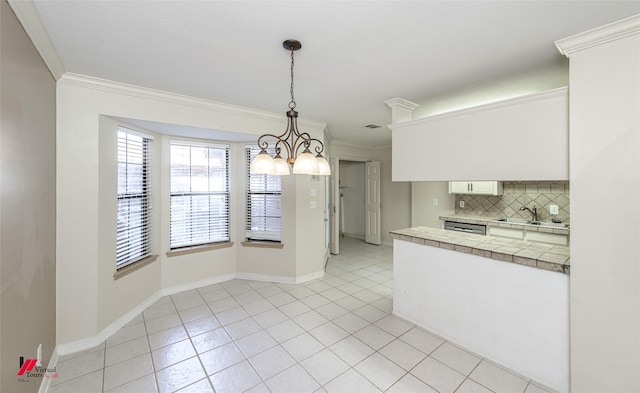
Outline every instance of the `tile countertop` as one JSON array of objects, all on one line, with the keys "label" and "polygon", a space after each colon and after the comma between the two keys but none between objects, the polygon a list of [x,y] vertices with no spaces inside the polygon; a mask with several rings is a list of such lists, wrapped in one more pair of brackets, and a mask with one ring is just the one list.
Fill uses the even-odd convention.
[{"label": "tile countertop", "polygon": [[524,229],[524,230],[532,232],[541,232],[568,235],[570,234],[570,228],[559,228],[521,223],[511,223],[498,221],[498,217],[473,216],[455,215],[443,215],[438,218],[443,221],[451,221],[455,222],[477,224],[506,228]]},{"label": "tile countertop", "polygon": [[455,232],[446,230],[421,226],[417,227],[395,230],[390,232],[395,239],[476,255],[501,261],[514,263],[565,274],[570,275],[570,260],[569,247],[561,246],[497,237]]}]

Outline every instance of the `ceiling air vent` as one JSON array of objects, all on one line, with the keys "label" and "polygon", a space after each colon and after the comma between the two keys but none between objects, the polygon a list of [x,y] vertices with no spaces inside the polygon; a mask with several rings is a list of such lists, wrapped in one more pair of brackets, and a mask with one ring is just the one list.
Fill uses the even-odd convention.
[{"label": "ceiling air vent", "polygon": [[365,125],[364,127],[372,129],[374,129],[382,127],[381,125],[375,124],[367,124],[369,125]]}]

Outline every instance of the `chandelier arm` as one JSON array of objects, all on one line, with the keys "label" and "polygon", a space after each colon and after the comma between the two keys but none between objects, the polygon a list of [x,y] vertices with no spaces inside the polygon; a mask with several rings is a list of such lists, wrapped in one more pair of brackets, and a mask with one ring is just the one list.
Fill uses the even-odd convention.
[{"label": "chandelier arm", "polygon": [[258,147],[265,150],[269,147],[269,143],[267,141],[263,141],[263,137],[264,138],[268,137],[273,138],[279,141],[281,139],[277,136],[272,134],[263,134],[258,138],[257,143]]},{"label": "chandelier arm", "polygon": [[279,139],[276,143],[275,145],[277,154],[280,154],[280,149],[279,145],[284,145],[287,156],[287,159],[292,157],[292,151],[291,147],[287,141],[282,139]]},{"label": "chandelier arm", "polygon": [[310,148],[312,143],[315,142],[320,146],[314,146],[313,150],[314,149],[316,153],[322,153],[324,150],[324,144],[319,139],[313,138],[306,132],[299,135],[294,144],[293,147],[296,157],[297,157],[300,147],[305,146],[305,148]]},{"label": "chandelier arm", "polygon": [[300,133],[302,134],[298,134],[292,146],[292,147],[294,151],[295,157],[297,157],[300,149],[303,145],[307,149],[310,145],[310,140],[309,142],[310,136],[306,133]]},{"label": "chandelier arm", "polygon": [[320,146],[315,146],[314,149],[317,154],[321,154],[324,150],[324,145],[320,140],[315,138],[311,138],[311,141],[313,141],[317,142]]},{"label": "chandelier arm", "polygon": [[291,138],[293,141],[292,134],[296,136],[299,135],[295,121],[295,116],[297,116],[297,112],[294,114],[287,113],[287,119],[288,117],[287,126],[283,133],[278,135],[270,134],[264,134],[260,136],[258,140],[258,144],[260,145],[260,140],[264,137],[271,137],[278,140],[278,141],[283,140],[285,141]]}]

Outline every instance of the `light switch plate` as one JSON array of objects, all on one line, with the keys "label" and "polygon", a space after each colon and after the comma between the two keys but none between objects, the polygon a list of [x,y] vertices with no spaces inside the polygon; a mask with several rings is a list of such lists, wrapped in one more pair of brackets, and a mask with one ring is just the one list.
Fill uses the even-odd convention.
[{"label": "light switch plate", "polygon": [[310,201],[310,209],[316,209],[317,206],[316,201]]},{"label": "light switch plate", "polygon": [[465,202],[461,200],[460,202],[459,200],[459,206],[460,208],[464,208],[465,206]]},{"label": "light switch plate", "polygon": [[559,214],[559,212],[558,205],[549,205],[549,210],[550,214],[555,215]]}]

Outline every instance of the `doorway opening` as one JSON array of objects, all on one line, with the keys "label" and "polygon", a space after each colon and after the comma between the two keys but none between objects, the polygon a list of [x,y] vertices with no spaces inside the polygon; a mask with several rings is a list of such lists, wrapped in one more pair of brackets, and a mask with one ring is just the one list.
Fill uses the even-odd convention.
[{"label": "doorway opening", "polygon": [[366,184],[365,177],[365,163],[353,161],[346,161],[340,160],[339,181],[340,198],[339,202],[340,220],[339,231],[341,237],[349,237],[365,241],[365,188]]},{"label": "doorway opening", "polygon": [[345,237],[361,240],[368,243],[379,245],[381,241],[380,232],[380,161],[366,161],[343,160],[336,158],[331,158],[333,178],[330,185],[331,200],[330,249],[332,254],[338,254],[340,238]]}]

